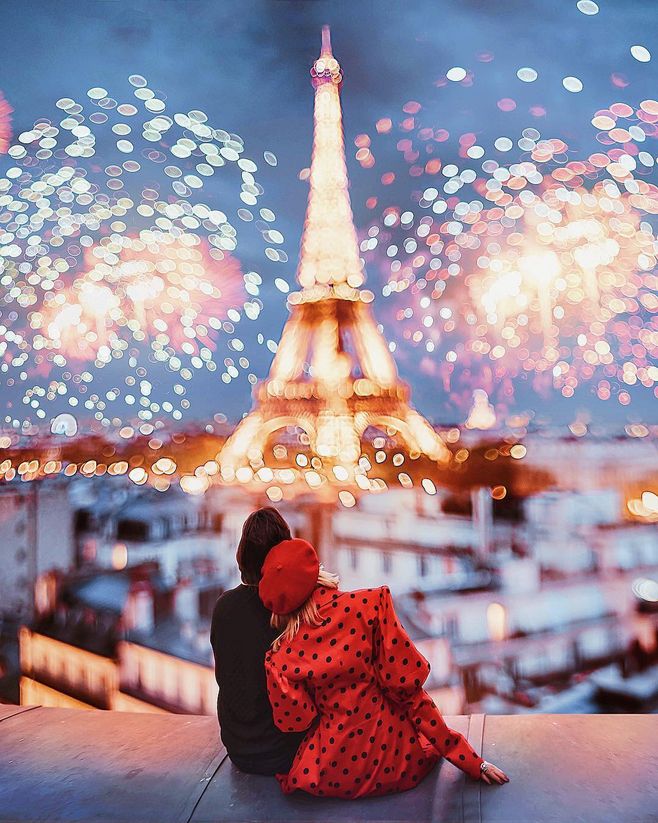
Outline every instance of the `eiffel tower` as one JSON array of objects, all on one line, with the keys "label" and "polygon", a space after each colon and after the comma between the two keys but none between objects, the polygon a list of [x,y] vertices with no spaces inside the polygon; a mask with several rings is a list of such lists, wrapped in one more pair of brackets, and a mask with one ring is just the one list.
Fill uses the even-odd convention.
[{"label": "eiffel tower", "polygon": [[218,455],[223,480],[244,479],[268,465],[268,455],[277,443],[286,442],[286,430],[301,431],[306,450],[319,459],[323,468],[344,467],[335,475],[343,480],[352,477],[362,452],[362,439],[373,429],[393,438],[412,456],[445,462],[450,452],[425,418],[409,405],[410,388],[399,379],[394,359],[371,313],[372,292],[361,288],[365,279],[349,198],[340,97],[342,70],[332,52],[328,26],[323,27],[321,53],[310,71],[315,92],[313,144],[309,194],[297,274],[301,290],[288,296],[290,312],[268,377],[254,388],[254,408],[239,424]]}]

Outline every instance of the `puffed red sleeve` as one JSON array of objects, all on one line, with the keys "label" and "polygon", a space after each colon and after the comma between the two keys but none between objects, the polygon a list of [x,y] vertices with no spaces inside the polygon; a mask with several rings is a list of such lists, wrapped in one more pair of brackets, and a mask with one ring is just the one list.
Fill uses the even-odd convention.
[{"label": "puffed red sleeve", "polygon": [[480,765],[483,760],[460,733],[450,729],[446,724],[438,708],[423,687],[430,671],[430,664],[412,642],[395,612],[390,590],[387,586],[382,586],[378,601],[375,606],[377,613],[374,636],[374,663],[380,685],[387,698],[405,710],[417,729],[436,749],[440,754],[460,769],[476,779],[481,778]]},{"label": "puffed red sleeve", "polygon": [[265,661],[266,679],[268,694],[273,712],[273,719],[276,726],[284,732],[303,731],[309,727],[317,715],[317,709],[303,682],[290,679],[280,666],[275,653],[270,651],[266,654]]}]

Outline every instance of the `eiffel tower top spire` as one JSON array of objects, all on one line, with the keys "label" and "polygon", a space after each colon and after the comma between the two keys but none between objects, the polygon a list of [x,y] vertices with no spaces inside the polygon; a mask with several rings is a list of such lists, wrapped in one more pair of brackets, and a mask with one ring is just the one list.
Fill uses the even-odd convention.
[{"label": "eiffel tower top spire", "polygon": [[321,57],[333,57],[331,46],[331,41],[330,28],[327,24],[322,27],[321,39],[322,37]]},{"label": "eiffel tower top spire", "polygon": [[340,91],[343,77],[340,65],[332,54],[329,26],[324,26],[322,32],[322,46],[320,55],[311,68],[312,82],[315,89],[314,116],[314,131],[308,202],[302,238],[297,277],[303,290],[312,290],[315,286],[326,287],[347,286],[357,290],[364,282],[365,278],[359,252],[348,190],[348,179],[345,158]]}]

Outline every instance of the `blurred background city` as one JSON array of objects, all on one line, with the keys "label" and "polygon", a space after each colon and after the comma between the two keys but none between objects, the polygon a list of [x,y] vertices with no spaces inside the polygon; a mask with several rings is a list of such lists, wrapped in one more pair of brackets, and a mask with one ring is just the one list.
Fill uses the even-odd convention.
[{"label": "blurred background city", "polygon": [[258,505],[277,505],[297,536],[311,540],[344,589],[389,585],[405,627],[433,667],[427,687],[444,714],[651,712],[658,711],[658,323],[656,136],[655,14],[645,2],[568,2],[556,10],[529,3],[373,3],[176,3],[147,0],[134,3],[32,3],[34,25],[25,26],[17,5],[6,4],[0,106],[0,702],[126,711],[214,715],[217,695],[208,631],[216,597],[240,581],[234,557],[244,519]]}]

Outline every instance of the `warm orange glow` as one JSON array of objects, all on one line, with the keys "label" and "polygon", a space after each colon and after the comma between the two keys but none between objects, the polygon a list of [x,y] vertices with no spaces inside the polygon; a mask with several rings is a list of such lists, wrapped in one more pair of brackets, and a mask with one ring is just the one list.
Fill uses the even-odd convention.
[{"label": "warm orange glow", "polygon": [[507,631],[506,626],[506,610],[500,603],[491,603],[487,608],[487,621],[490,638],[493,640],[501,640],[505,639]]},{"label": "warm orange glow", "polygon": [[144,468],[140,467],[136,467],[129,472],[129,477],[131,481],[137,485],[142,485],[147,482],[148,478],[148,474]]},{"label": "warm orange glow", "polygon": [[128,551],[125,544],[118,543],[114,547],[112,553],[112,565],[115,570],[121,570],[126,567],[128,560]]},{"label": "warm orange glow", "polygon": [[39,680],[54,681],[74,693],[80,692],[100,702],[110,703],[109,696],[118,689],[118,674],[116,663],[112,660],[58,640],[39,634],[22,625],[19,631],[19,648],[21,668],[20,697],[22,705],[58,706],[72,708],[92,708],[93,706],[70,696],[63,691],[44,685]]},{"label": "warm orange glow", "polygon": [[638,519],[650,522],[658,522],[658,494],[652,491],[644,491],[639,498],[634,498],[627,501],[627,509],[632,516]]},{"label": "warm orange glow", "polygon": [[466,428],[484,430],[489,429],[495,425],[496,419],[494,408],[489,402],[488,394],[484,390],[478,389],[473,392],[473,404],[467,420],[465,424]]},{"label": "warm orange glow", "polygon": [[[513,244],[510,235],[506,252],[478,261],[478,270],[469,279],[470,293],[482,321],[478,337],[486,337],[491,359],[499,359],[536,335],[543,336],[545,360],[542,369],[553,369],[556,379],[564,370],[559,363],[559,335],[570,334],[575,337],[583,360],[588,366],[613,363],[610,347],[597,331],[599,322],[605,324],[617,316],[621,319],[638,296],[637,276],[656,267],[656,251],[653,233],[634,207],[633,194],[619,196],[616,186],[600,182],[589,191],[579,186],[565,198],[563,187],[549,188],[523,205],[524,231]],[[638,377],[625,368],[624,382],[633,385]],[[642,303],[653,306],[655,300],[651,297]],[[571,396],[573,387],[565,386],[567,396]]]},{"label": "warm orange glow", "polygon": [[[34,328],[44,329],[43,346],[74,359],[107,359],[111,350],[116,350],[121,338],[121,329],[127,329],[135,340],[143,340],[146,335],[153,335],[174,343],[191,342],[188,334],[205,314],[205,306],[211,299],[216,308],[227,296],[229,288],[234,289],[239,268],[236,261],[226,255],[218,262],[195,234],[143,229],[137,236],[123,235],[120,241],[102,241],[85,254],[86,270],[70,287],[54,295],[46,310],[33,316]],[[212,274],[217,267],[222,271],[223,290],[218,287]]]},{"label": "warm orange glow", "polygon": [[[93,653],[70,644],[42,635],[22,626],[19,631],[19,643],[21,670],[20,689],[20,705],[38,705],[56,707],[91,709],[101,705],[110,710],[137,712],[168,712],[163,708],[153,705],[163,703],[173,711],[210,715],[216,712],[217,686],[212,667],[190,661],[134,643],[123,641],[118,646],[118,660]],[[140,698],[122,691],[122,687],[140,694]],[[75,699],[68,691],[83,698]]]},{"label": "warm orange glow", "polygon": [[180,479],[180,485],[182,490],[187,493],[193,495],[199,495],[204,493],[208,487],[209,483],[207,476],[184,475]]},{"label": "warm orange glow", "polygon": [[169,475],[174,474],[177,469],[175,461],[167,457],[162,457],[153,464],[152,469],[155,474],[162,474]]}]

